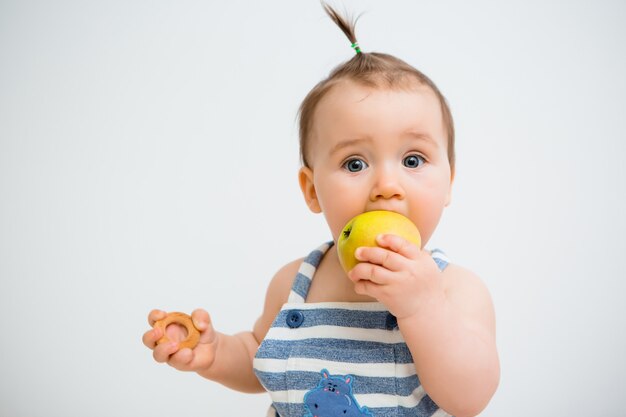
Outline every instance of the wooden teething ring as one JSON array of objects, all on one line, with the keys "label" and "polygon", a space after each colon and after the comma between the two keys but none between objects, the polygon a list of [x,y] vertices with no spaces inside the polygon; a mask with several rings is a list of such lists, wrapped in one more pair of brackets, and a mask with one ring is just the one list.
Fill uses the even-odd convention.
[{"label": "wooden teething ring", "polygon": [[190,316],[184,313],[178,312],[167,313],[169,314],[165,318],[155,322],[154,326],[163,329],[163,336],[156,342],[159,344],[170,341],[166,333],[166,328],[171,324],[177,324],[185,327],[188,336],[183,341],[179,342],[180,349],[185,348],[193,349],[199,343],[199,331],[194,325]]}]

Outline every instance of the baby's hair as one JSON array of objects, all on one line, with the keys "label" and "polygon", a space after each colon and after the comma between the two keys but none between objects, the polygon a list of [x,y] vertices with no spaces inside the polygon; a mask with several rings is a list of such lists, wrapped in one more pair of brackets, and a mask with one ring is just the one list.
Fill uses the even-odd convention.
[{"label": "baby's hair", "polygon": [[307,146],[315,110],[319,102],[331,89],[335,85],[342,81],[350,80],[368,87],[379,88],[409,88],[417,84],[426,86],[434,92],[440,103],[443,121],[447,136],[448,158],[452,172],[454,172],[455,159],[454,144],[455,140],[453,119],[447,101],[434,83],[424,74],[405,62],[391,55],[375,52],[365,53],[360,50],[355,32],[355,28],[357,19],[349,19],[343,16],[330,6],[322,2],[325,11],[351,42],[357,54],[349,60],[337,66],[329,73],[328,77],[319,82],[306,96],[299,109],[299,118],[300,156],[302,164],[306,167],[310,167],[309,154]]}]

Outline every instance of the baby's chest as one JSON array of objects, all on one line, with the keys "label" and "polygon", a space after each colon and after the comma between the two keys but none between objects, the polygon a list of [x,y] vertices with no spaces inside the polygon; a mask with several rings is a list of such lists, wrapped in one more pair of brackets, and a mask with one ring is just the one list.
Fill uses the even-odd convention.
[{"label": "baby's chest", "polygon": [[331,273],[326,273],[322,270],[317,272],[315,278],[311,283],[306,298],[306,303],[314,304],[319,303],[355,303],[376,302],[374,298],[365,295],[357,294],[354,290],[354,284],[346,277]]}]

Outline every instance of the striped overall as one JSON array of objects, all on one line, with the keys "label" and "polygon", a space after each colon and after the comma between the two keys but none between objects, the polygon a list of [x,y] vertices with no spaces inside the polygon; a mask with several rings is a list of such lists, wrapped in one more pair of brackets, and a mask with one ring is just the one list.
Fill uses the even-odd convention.
[{"label": "striped overall", "polygon": [[[411,354],[398,328],[396,319],[380,302],[340,302],[306,303],[306,297],[317,267],[326,251],[333,245],[329,242],[316,249],[303,261],[297,274],[287,303],[283,305],[256,354],[254,365],[255,373],[273,401],[267,417],[358,417],[363,416],[384,417],[399,416],[438,417],[449,416],[436,405],[424,391],[416,374]],[[433,250],[432,257],[442,271],[449,263],[441,251]]]}]

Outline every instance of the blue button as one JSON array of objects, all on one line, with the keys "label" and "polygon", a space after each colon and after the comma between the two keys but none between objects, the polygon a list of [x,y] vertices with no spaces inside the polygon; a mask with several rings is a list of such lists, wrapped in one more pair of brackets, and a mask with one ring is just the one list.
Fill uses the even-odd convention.
[{"label": "blue button", "polygon": [[393,330],[398,327],[397,320],[397,319],[393,314],[389,313],[387,314],[385,326],[387,330]]},{"label": "blue button", "polygon": [[289,312],[288,310],[286,321],[287,325],[291,328],[299,328],[304,320],[304,316],[302,312],[298,310],[290,310]]}]

